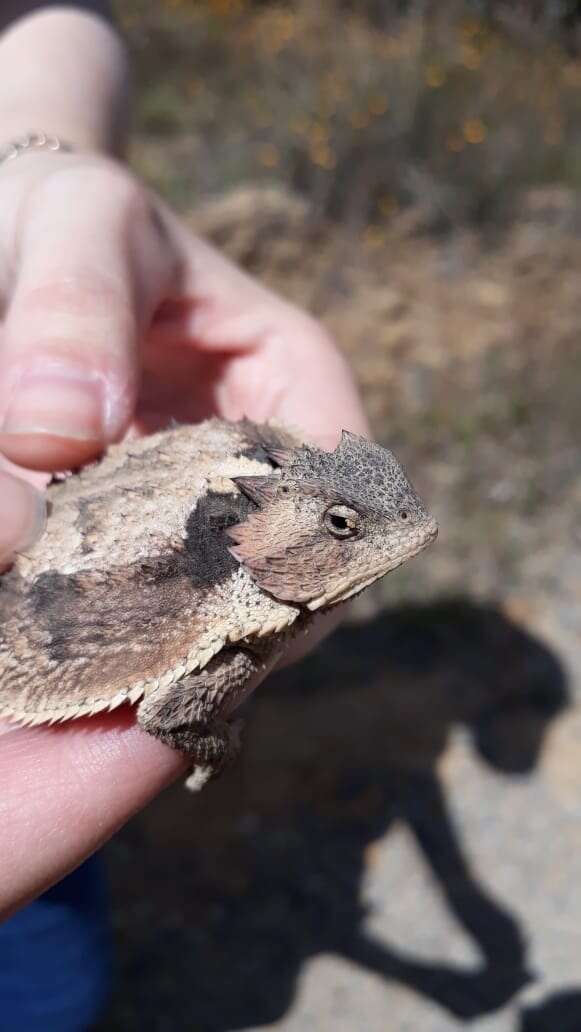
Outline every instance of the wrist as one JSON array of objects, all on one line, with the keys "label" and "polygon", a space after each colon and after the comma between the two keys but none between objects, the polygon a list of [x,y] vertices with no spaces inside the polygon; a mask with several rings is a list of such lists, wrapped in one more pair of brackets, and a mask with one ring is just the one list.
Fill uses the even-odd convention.
[{"label": "wrist", "polygon": [[59,8],[26,16],[14,22],[0,38],[0,125],[3,142],[33,130],[53,135],[79,148],[115,154],[122,148],[127,121],[128,99],[128,62],[123,44],[113,28],[102,18],[72,9]]}]

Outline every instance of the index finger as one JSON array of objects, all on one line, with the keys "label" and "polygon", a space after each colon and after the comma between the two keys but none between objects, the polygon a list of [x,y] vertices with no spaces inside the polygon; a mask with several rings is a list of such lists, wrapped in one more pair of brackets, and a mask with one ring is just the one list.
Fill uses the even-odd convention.
[{"label": "index finger", "polygon": [[97,456],[107,445],[123,436],[133,416],[140,371],[138,344],[173,272],[173,257],[159,233],[149,199],[128,174],[105,161],[81,158],[67,166],[58,165],[31,188],[12,214],[12,232],[7,231],[7,263],[14,268],[7,294],[0,354],[0,449],[13,461],[27,468],[49,470],[74,468]]}]

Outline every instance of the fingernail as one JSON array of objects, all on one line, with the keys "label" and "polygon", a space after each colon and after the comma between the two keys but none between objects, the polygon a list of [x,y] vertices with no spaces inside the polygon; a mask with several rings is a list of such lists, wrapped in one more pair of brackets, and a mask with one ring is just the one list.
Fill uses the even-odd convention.
[{"label": "fingernail", "polygon": [[81,440],[101,440],[104,435],[104,384],[100,377],[86,372],[76,366],[57,361],[39,364],[23,371],[18,379],[1,428],[2,432],[9,434],[48,434]]}]

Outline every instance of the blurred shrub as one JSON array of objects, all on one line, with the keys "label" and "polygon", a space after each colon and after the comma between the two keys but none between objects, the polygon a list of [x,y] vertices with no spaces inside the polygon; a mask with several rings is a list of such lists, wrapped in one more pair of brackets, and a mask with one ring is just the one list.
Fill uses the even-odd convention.
[{"label": "blurred shrub", "polygon": [[184,206],[195,198],[247,181],[276,181],[304,192],[319,210],[354,226],[373,224],[377,233],[394,212],[410,203],[422,211],[424,224],[436,229],[493,217],[505,211],[517,186],[556,180],[577,186],[581,181],[581,60],[563,50],[555,33],[568,24],[569,39],[573,41],[576,5],[555,3],[415,2],[389,4],[340,0],[252,3],[247,0],[118,0],[117,7],[136,57],[140,89],[136,160],[146,175]]}]

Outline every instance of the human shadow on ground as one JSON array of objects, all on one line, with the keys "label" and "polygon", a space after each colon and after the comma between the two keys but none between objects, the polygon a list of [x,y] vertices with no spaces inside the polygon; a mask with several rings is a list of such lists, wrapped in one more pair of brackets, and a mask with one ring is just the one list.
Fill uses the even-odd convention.
[{"label": "human shadow on ground", "polygon": [[[479,756],[499,773],[525,776],[534,770],[549,723],[568,702],[563,670],[552,652],[496,609],[458,600],[386,610],[366,624],[344,627],[310,658],[272,679],[252,703],[243,758],[238,766],[194,801],[181,792],[168,795],[126,831],[110,853],[118,906],[117,920],[125,941],[120,956],[125,985],[113,1010],[130,993],[140,1029],[157,1028],[153,1015],[163,1013],[170,1027],[196,1028],[199,1032],[223,1032],[276,1022],[288,1011],[305,959],[319,953],[334,953],[423,995],[459,1019],[469,1020],[501,1007],[529,981],[526,945],[516,916],[479,883],[464,852],[437,768],[451,731],[459,725],[467,727]],[[361,883],[371,861],[374,841],[384,837],[394,822],[406,824],[452,915],[476,946],[482,962],[467,967],[415,958],[374,937],[363,927],[367,911],[361,900]],[[537,1028],[523,1015],[523,1032]]]},{"label": "human shadow on ground", "polygon": [[522,1022],[519,1026],[518,1032],[581,1032],[581,991],[577,988],[565,990],[556,993],[544,1001],[531,1007],[525,1008],[522,1014]]}]

